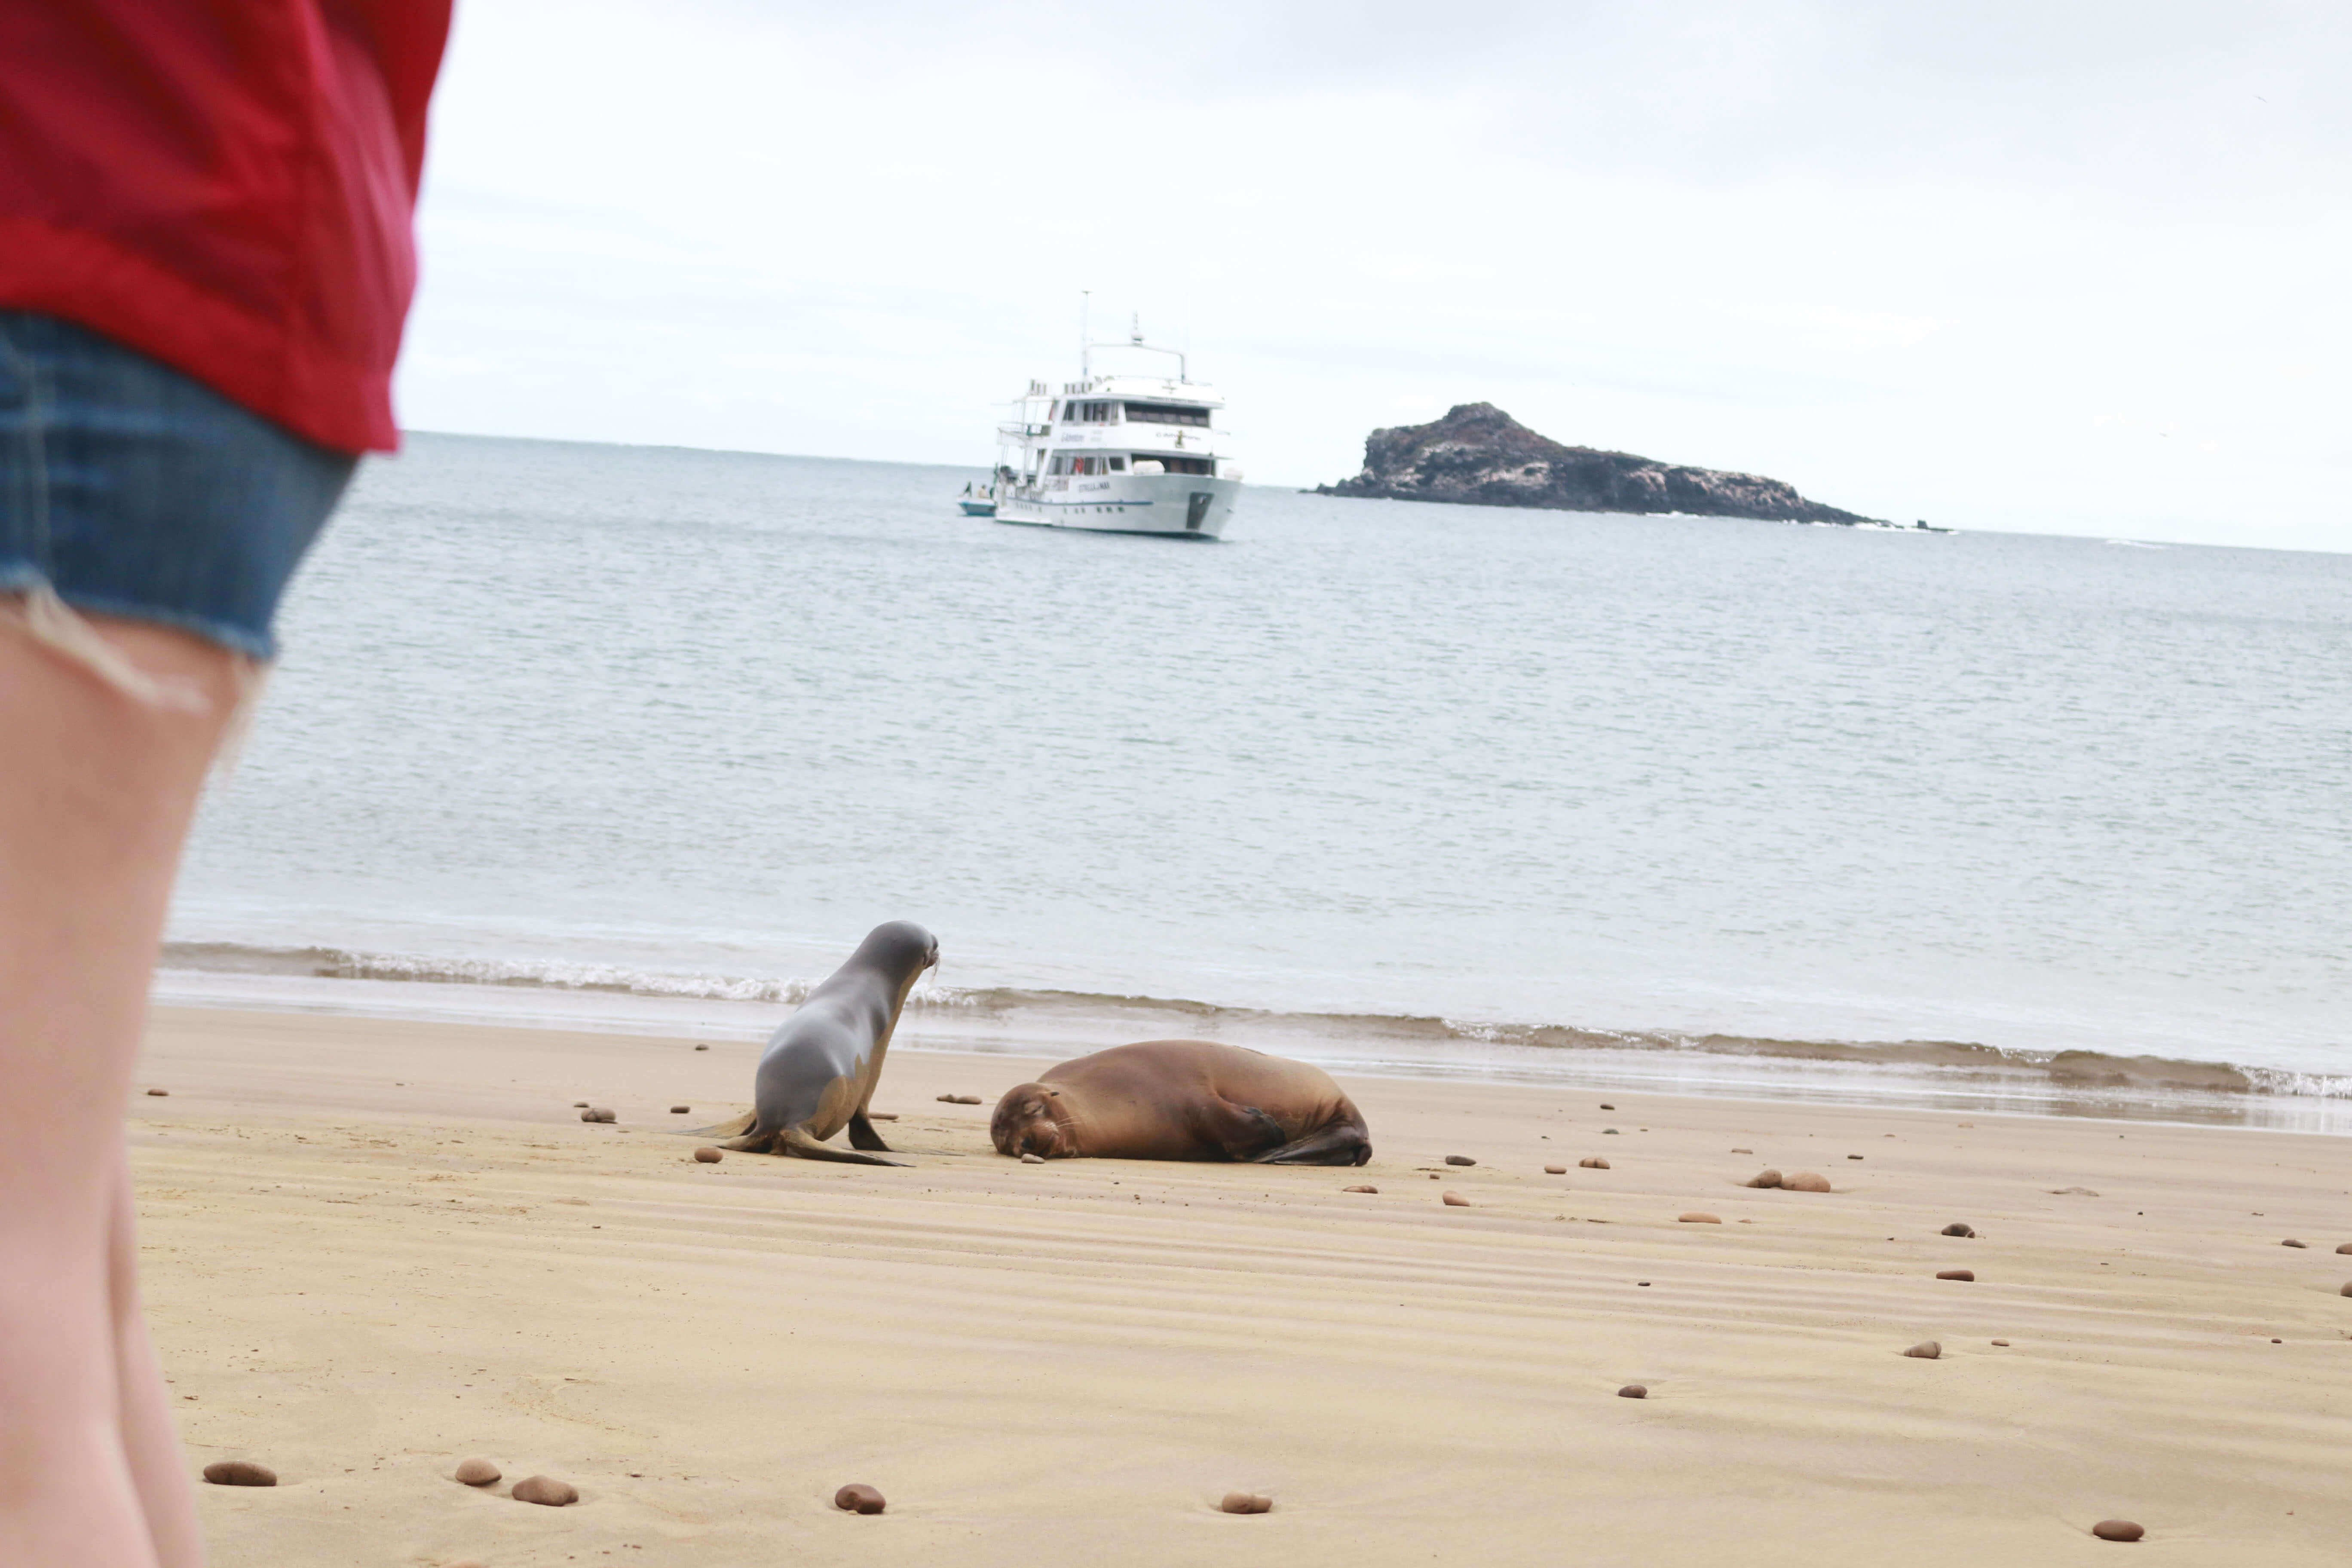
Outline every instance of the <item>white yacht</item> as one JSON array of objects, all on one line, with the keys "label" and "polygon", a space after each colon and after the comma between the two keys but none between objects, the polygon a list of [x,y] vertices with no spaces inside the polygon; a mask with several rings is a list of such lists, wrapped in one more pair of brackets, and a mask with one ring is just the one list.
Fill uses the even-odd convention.
[{"label": "white yacht", "polygon": [[[1216,423],[1224,401],[1214,389],[1189,381],[1183,353],[1148,343],[1138,328],[1123,342],[1082,342],[1081,377],[1055,390],[1036,380],[1013,405],[1015,418],[998,426],[999,464],[983,493],[960,499],[966,513],[993,516],[1000,521],[1106,531],[1217,539],[1232,517],[1243,476],[1223,447]],[[1097,348],[1172,355],[1176,376],[1096,373],[1091,365]]]}]

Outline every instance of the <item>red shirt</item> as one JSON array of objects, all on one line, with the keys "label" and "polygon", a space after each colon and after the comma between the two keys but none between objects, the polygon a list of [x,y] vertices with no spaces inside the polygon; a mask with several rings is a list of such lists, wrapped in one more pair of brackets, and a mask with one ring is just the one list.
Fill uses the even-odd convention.
[{"label": "red shirt", "polygon": [[351,452],[397,447],[388,384],[415,278],[412,220],[423,154],[426,106],[447,36],[451,0],[0,0],[0,306],[65,317],[164,362],[317,443]]}]

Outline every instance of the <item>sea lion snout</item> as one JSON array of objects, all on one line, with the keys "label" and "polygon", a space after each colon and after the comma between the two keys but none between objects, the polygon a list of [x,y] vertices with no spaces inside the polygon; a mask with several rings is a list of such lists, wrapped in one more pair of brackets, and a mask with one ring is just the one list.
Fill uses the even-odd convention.
[{"label": "sea lion snout", "polygon": [[1014,1086],[1003,1096],[991,1119],[992,1142],[999,1153],[1014,1157],[1033,1153],[1044,1159],[1065,1158],[1072,1152],[1061,1126],[1054,1112],[1054,1091],[1034,1082]]}]

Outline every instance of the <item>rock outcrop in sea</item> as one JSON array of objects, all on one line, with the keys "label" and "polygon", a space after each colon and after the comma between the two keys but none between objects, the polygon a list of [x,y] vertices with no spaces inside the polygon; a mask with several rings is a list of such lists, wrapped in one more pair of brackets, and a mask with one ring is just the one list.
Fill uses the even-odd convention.
[{"label": "rock outcrop in sea", "polygon": [[1810,500],[1784,481],[1748,474],[1668,464],[1630,454],[1563,445],[1525,427],[1491,404],[1458,405],[1434,423],[1375,430],[1367,439],[1363,472],[1316,493],[1581,511],[1687,514],[1840,525],[1877,524],[1878,521]]}]

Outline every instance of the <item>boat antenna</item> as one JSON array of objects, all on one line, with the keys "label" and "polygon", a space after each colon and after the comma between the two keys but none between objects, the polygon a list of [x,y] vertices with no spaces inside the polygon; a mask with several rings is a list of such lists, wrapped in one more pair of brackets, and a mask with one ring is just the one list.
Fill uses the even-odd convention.
[{"label": "boat antenna", "polygon": [[1090,290],[1082,289],[1081,325],[1081,378],[1083,382],[1090,379]]}]

